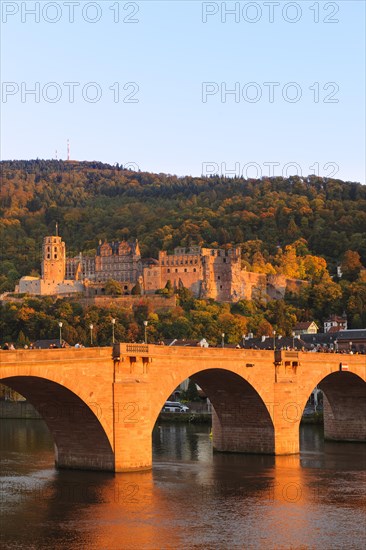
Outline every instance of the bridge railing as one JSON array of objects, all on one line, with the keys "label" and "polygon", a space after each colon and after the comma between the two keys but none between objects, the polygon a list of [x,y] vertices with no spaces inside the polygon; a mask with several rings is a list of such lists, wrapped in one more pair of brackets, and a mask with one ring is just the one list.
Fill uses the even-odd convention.
[{"label": "bridge railing", "polygon": [[148,344],[124,343],[126,344],[116,343],[113,346],[112,356],[115,360],[120,357],[122,353],[126,352],[127,353],[141,354],[145,354],[149,353],[149,348]]},{"label": "bridge railing", "polygon": [[126,344],[126,350],[127,352],[140,353],[148,353],[149,349],[149,348],[148,344]]}]

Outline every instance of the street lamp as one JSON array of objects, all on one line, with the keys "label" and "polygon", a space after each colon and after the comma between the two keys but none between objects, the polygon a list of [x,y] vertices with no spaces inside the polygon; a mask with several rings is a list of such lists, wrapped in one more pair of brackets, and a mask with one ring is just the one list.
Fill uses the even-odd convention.
[{"label": "street lamp", "polygon": [[62,328],[63,324],[60,320],[60,322],[58,322],[59,330],[59,336],[60,348],[62,345]]},{"label": "street lamp", "polygon": [[116,319],[114,318],[111,319],[112,327],[112,342],[114,345],[115,341],[115,329]]},{"label": "street lamp", "polygon": [[145,344],[147,344],[147,331],[148,321],[145,320],[143,323],[144,325],[144,336]]},{"label": "street lamp", "polygon": [[352,353],[352,341],[349,342],[350,353]]},{"label": "street lamp", "polygon": [[94,327],[92,323],[89,325],[90,331],[90,336],[91,346],[93,346],[93,329]]},{"label": "street lamp", "polygon": [[275,340],[276,334],[276,330],[273,330],[273,347],[275,351],[276,347],[275,347],[276,345]]},{"label": "street lamp", "polygon": [[293,330],[292,335],[292,348],[295,349],[295,345],[294,343],[295,337],[295,333]]},{"label": "street lamp", "polygon": [[242,336],[242,347],[245,348],[245,339],[246,335],[244,333]]},{"label": "street lamp", "polygon": [[225,333],[224,332],[221,334],[222,340],[222,348],[224,348],[225,340],[224,342],[225,337]]}]

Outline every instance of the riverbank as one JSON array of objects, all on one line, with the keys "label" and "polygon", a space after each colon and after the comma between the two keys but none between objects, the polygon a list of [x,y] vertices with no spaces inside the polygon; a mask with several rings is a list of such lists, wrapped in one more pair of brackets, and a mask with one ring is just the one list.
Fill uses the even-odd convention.
[{"label": "riverbank", "polygon": [[190,423],[199,424],[197,423],[211,424],[211,417],[212,417],[211,413],[199,413],[197,412],[185,413],[163,412],[159,414],[158,421],[165,423]]},{"label": "riverbank", "polygon": [[303,415],[301,420],[301,424],[310,424],[321,425],[324,423],[323,412],[324,411],[315,412],[315,411],[310,414],[305,414]]},{"label": "riverbank", "polygon": [[[41,416],[29,402],[25,401],[0,401],[0,420],[5,419],[42,419]],[[165,412],[161,412],[157,420],[162,423],[172,423],[211,424],[211,413],[193,412],[181,413]],[[323,413],[321,411],[304,414],[301,420],[301,424],[314,424],[319,425],[323,424]]]}]

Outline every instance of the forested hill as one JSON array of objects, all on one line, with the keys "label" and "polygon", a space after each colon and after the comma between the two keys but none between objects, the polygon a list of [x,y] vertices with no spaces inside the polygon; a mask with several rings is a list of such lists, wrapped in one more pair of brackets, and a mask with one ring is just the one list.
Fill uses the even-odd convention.
[{"label": "forested hill", "polygon": [[67,246],[68,255],[73,255],[81,251],[93,253],[99,239],[115,240],[139,238],[143,257],[156,256],[159,249],[171,250],[178,245],[202,244],[208,246],[220,246],[241,245],[243,249],[243,264],[260,271],[266,263],[276,262],[278,251],[293,243],[297,242],[297,251],[326,258],[331,274],[347,250],[356,251],[360,254],[362,263],[366,266],[366,187],[357,183],[316,177],[264,178],[259,180],[218,177],[179,177],[172,175],[128,171],[121,166],[112,166],[98,162],[69,162],[53,160],[34,160],[30,161],[1,161],[2,184],[1,189],[1,259],[6,261],[6,273],[2,273],[0,290],[9,290],[18,277],[39,269],[42,238],[54,232],[56,221]]}]

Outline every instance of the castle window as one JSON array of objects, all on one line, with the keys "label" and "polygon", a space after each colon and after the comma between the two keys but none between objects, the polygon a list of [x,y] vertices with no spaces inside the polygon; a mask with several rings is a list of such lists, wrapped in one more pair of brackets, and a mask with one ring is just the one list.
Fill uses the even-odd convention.
[{"label": "castle window", "polygon": [[186,266],[188,264],[188,260],[186,260],[185,262]]},{"label": "castle window", "polygon": [[222,290],[222,285],[220,285],[220,290]]},{"label": "castle window", "polygon": [[219,275],[217,279],[220,280],[221,278]]},{"label": "castle window", "polygon": [[124,290],[128,290],[128,286],[125,285],[124,288]]},{"label": "castle window", "polygon": [[47,259],[50,259],[50,254],[47,254]]},{"label": "castle window", "polygon": [[178,271],[177,267],[175,270],[176,274]]},{"label": "castle window", "polygon": [[223,262],[226,263],[226,258],[223,258]]},{"label": "castle window", "polygon": [[196,272],[196,268],[195,269],[194,267],[193,272]]},{"label": "castle window", "polygon": [[187,269],[185,267],[184,272],[187,272]]},{"label": "castle window", "polygon": [[167,273],[170,273],[170,269],[167,269]]},{"label": "castle window", "polygon": [[194,261],[190,260],[190,264],[193,264],[193,262]]},{"label": "castle window", "polygon": [[54,259],[57,259],[57,254],[54,254]]}]

